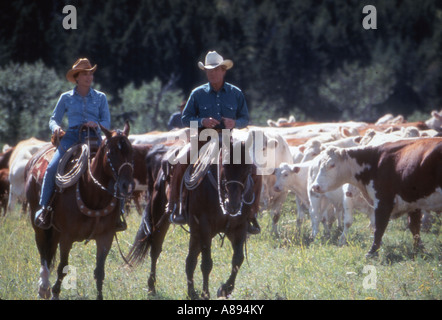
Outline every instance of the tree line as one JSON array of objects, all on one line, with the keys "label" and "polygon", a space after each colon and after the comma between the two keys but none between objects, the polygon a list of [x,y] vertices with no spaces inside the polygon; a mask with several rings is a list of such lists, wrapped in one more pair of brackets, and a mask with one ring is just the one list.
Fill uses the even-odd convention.
[{"label": "tree line", "polygon": [[[362,25],[364,4],[358,1],[312,0],[308,1],[280,0],[160,0],[99,0],[95,1],[77,0],[16,0],[0,3],[0,67],[3,72],[16,72],[13,76],[0,76],[0,112],[9,114],[9,125],[12,117],[27,118],[25,110],[46,130],[48,117],[61,91],[66,89],[64,74],[78,57],[87,57],[99,66],[94,81],[109,97],[115,123],[126,116],[137,122],[137,130],[141,132],[165,128],[168,116],[182,99],[186,99],[193,88],[206,80],[197,64],[209,50],[215,50],[235,62],[233,69],[227,73],[227,81],[239,86],[245,93],[253,124],[265,124],[266,119],[293,114],[298,120],[335,121],[348,119],[370,121],[387,112],[408,116],[441,108],[442,77],[441,73],[442,3],[434,0],[413,0],[369,1],[376,9],[377,29],[366,30]],[[20,76],[14,69],[22,69],[26,66],[43,72],[40,78],[32,76],[36,84],[30,84],[29,80],[16,80],[24,88],[14,90],[8,82]],[[77,16],[77,30],[63,29],[63,8],[67,5],[75,5]],[[23,86],[41,86],[45,71],[62,82],[49,81],[40,90]],[[35,105],[41,97],[30,99],[30,93],[35,89],[35,95],[48,96],[45,107]],[[6,138],[6,128],[0,126],[0,139]],[[43,130],[33,133],[41,136]]]}]

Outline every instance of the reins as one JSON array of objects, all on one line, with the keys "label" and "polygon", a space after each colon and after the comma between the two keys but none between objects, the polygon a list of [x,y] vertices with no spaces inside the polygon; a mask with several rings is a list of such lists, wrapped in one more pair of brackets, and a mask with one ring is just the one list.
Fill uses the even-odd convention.
[{"label": "reins", "polygon": [[[111,193],[114,198],[117,198],[124,201],[125,197],[120,197],[117,193],[118,183],[121,171],[123,167],[128,166],[131,168],[132,174],[134,169],[133,167],[133,163],[131,163],[127,161],[122,164],[118,169],[118,170],[119,171],[115,170],[114,166],[111,161],[109,155],[109,150],[106,151],[106,156],[107,162],[111,168],[112,174],[112,176],[115,181],[113,193],[109,191],[109,189],[105,187],[96,179],[92,173],[91,168],[91,157],[88,157],[88,171],[89,175],[94,183],[103,190],[108,192]],[[90,151],[90,143],[88,138],[88,148]],[[88,136],[89,134],[89,126],[88,128]],[[109,141],[106,141],[106,147],[108,142]]]},{"label": "reins", "polygon": [[[245,183],[237,180],[222,181],[221,172],[222,163],[221,162],[220,157],[222,150],[216,150],[218,143],[216,140],[208,142],[207,147],[197,160],[193,166],[189,165],[186,170],[180,185],[180,197],[179,206],[180,214],[182,214],[183,196],[182,198],[184,186],[189,190],[193,190],[197,188],[205,176],[207,175],[211,183],[218,192],[219,205],[224,215],[228,214],[233,217],[241,215],[243,204],[249,205],[253,203],[255,199],[255,195],[252,191],[252,198],[249,202],[244,198],[244,194],[248,192],[253,185],[253,181],[249,173]],[[241,206],[236,214],[229,214],[224,206],[223,195],[221,184],[225,187],[230,184],[238,184],[243,190]],[[214,159],[218,159],[216,164],[217,168],[217,179],[214,178],[212,173],[210,170],[210,166],[213,162]]]},{"label": "reins", "polygon": [[[253,185],[253,181],[249,173],[246,180],[246,185],[240,181],[236,180],[229,180],[224,182],[223,185],[225,187],[230,184],[239,184],[243,191],[242,196],[241,205],[239,209],[236,214],[229,214],[230,216],[235,217],[242,214],[242,210],[243,204],[249,205],[253,203],[255,199],[255,195],[252,191],[252,200],[247,202],[244,198],[244,194],[248,192]],[[221,208],[224,215],[228,214],[225,208],[224,202],[222,198],[222,194],[221,181],[222,181],[221,174],[221,166],[223,165],[218,162],[217,167],[217,183],[216,187],[217,187],[219,199],[219,204]],[[222,153],[220,149],[219,154]]]}]

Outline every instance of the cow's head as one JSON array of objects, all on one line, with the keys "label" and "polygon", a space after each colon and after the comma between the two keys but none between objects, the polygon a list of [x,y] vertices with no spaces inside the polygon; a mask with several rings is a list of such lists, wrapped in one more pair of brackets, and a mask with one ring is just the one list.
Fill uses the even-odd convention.
[{"label": "cow's head", "polygon": [[276,183],[275,181],[274,188],[273,186],[275,192],[280,192],[287,191],[289,184],[289,179],[292,174],[296,174],[300,171],[300,167],[298,166],[291,165],[287,163],[281,163],[279,167],[275,169]]},{"label": "cow's head", "polygon": [[434,111],[432,111],[431,116],[432,114],[432,118],[429,119],[425,122],[428,127],[432,129],[438,130],[442,128],[442,109],[440,112]]},{"label": "cow's head", "polygon": [[313,192],[320,193],[324,193],[335,189],[345,183],[351,171],[346,164],[348,156],[345,149],[334,147],[329,147],[320,154],[317,159],[319,165],[316,178],[310,177],[311,179],[315,178],[311,188]]}]

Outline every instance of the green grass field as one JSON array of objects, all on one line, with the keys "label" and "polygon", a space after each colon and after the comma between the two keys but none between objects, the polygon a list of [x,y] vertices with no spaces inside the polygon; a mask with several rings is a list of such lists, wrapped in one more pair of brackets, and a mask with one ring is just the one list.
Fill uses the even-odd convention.
[{"label": "green grass field", "polygon": [[[235,289],[230,299],[262,299],[266,300],[285,299],[293,300],[314,299],[442,299],[441,273],[442,245],[441,233],[442,223],[439,216],[429,232],[421,233],[426,251],[417,253],[413,252],[411,234],[406,227],[406,217],[391,221],[383,238],[383,244],[378,258],[366,260],[365,255],[371,245],[372,235],[365,215],[357,214],[346,246],[338,246],[339,232],[335,225],[330,237],[321,236],[314,240],[310,239],[310,221],[300,230],[296,230],[293,198],[284,205],[284,213],[280,221],[280,238],[270,235],[270,217],[265,211],[260,217],[262,231],[260,235],[250,236],[247,242],[247,256],[238,275]],[[147,279],[150,268],[150,259],[134,269],[125,265],[115,242],[106,262],[106,274],[103,291],[104,299],[124,300],[129,299],[187,299],[186,290],[185,263],[188,245],[188,234],[178,226],[169,229],[158,264],[157,281],[157,295],[151,297],[147,291]],[[19,210],[0,218],[0,299],[31,300],[38,299],[37,292],[40,265],[32,228],[28,217],[20,214]],[[60,299],[96,299],[96,290],[93,272],[95,265],[95,243],[92,241],[86,245],[82,243],[75,244],[70,255],[70,270],[61,290]],[[215,299],[218,287],[229,277],[232,250],[228,239],[222,244],[220,237],[215,237],[212,244],[212,254],[214,265],[210,278],[211,299]],[[127,218],[128,229],[118,235],[123,253],[127,253],[133,240],[141,218],[134,212]],[[201,270],[198,266],[195,273],[196,288],[201,290],[202,283]],[[51,285],[55,280],[54,269],[51,273]]]}]

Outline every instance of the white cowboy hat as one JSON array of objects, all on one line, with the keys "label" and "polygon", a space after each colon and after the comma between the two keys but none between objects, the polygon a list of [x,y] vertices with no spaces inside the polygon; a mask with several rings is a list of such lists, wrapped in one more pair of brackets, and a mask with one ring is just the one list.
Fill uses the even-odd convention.
[{"label": "white cowboy hat", "polygon": [[213,69],[219,66],[225,66],[227,70],[233,67],[233,63],[232,61],[228,59],[224,60],[222,56],[220,55],[215,51],[209,51],[206,56],[205,59],[205,64],[201,63],[203,62],[198,62],[198,65],[200,69],[204,70]]}]

